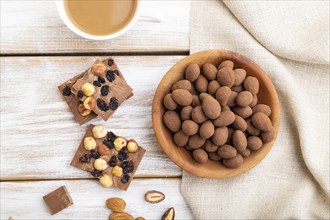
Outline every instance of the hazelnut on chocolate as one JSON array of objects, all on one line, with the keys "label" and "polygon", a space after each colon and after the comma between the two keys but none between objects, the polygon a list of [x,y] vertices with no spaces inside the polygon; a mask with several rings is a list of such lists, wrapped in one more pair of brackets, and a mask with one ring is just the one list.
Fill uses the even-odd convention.
[{"label": "hazelnut on chocolate", "polygon": [[103,159],[101,158],[97,159],[94,161],[94,168],[99,171],[104,171],[108,166],[107,162]]},{"label": "hazelnut on chocolate", "polygon": [[97,125],[93,127],[92,132],[94,137],[97,138],[101,138],[105,137],[108,133],[108,132],[104,127]]},{"label": "hazelnut on chocolate", "polygon": [[112,175],[115,176],[119,177],[123,175],[123,171],[122,167],[118,166],[114,166],[116,167],[113,167],[112,171]]},{"label": "hazelnut on chocolate", "polygon": [[138,146],[137,142],[133,139],[130,139],[127,144],[127,148],[128,152],[133,153],[134,153],[138,150]]},{"label": "hazelnut on chocolate", "polygon": [[105,73],[106,69],[106,66],[102,63],[98,63],[94,64],[91,68],[92,73],[97,76],[101,76]]},{"label": "hazelnut on chocolate", "polygon": [[113,181],[111,177],[107,174],[103,174],[100,178],[99,181],[101,185],[105,188],[108,188],[112,186],[113,185]]},{"label": "hazelnut on chocolate", "polygon": [[92,111],[85,108],[83,103],[82,103],[78,105],[78,111],[81,116],[86,116],[90,114],[91,114]]},{"label": "hazelnut on chocolate", "polygon": [[96,101],[94,97],[88,97],[84,100],[83,104],[84,108],[88,110],[90,110],[94,109],[96,105]]},{"label": "hazelnut on chocolate", "polygon": [[115,149],[119,152],[123,148],[127,146],[127,142],[125,138],[121,137],[116,137],[116,139],[114,141],[114,145]]},{"label": "hazelnut on chocolate", "polygon": [[96,148],[97,145],[95,139],[92,137],[85,137],[84,140],[84,147],[85,149],[90,151],[91,150],[97,149]]},{"label": "hazelnut on chocolate", "polygon": [[90,83],[86,83],[82,85],[81,90],[84,94],[84,95],[88,96],[92,96],[96,91],[94,85]]}]

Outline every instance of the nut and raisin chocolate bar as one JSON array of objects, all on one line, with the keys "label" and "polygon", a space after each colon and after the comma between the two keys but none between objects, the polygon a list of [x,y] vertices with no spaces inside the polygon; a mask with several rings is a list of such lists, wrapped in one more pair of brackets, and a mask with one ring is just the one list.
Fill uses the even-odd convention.
[{"label": "nut and raisin chocolate bar", "polygon": [[[120,105],[127,99],[133,96],[132,89],[127,83],[114,60],[111,57],[102,61],[96,60],[94,64],[84,72],[70,79],[59,86],[58,87],[70,109],[74,116],[75,121],[82,125],[93,119],[98,115],[106,121]],[[86,88],[94,91],[93,94],[85,94],[80,88],[85,84],[87,84]]]},{"label": "nut and raisin chocolate bar", "polygon": [[[71,166],[91,173],[92,176],[100,179],[100,184],[105,188],[112,186],[126,191],[145,153],[145,149],[138,145],[136,141],[132,139],[128,140],[123,137],[118,136],[102,127],[97,125],[90,125],[87,130],[71,162]],[[107,184],[106,182],[102,179],[107,179]]]},{"label": "nut and raisin chocolate bar", "polygon": [[88,108],[94,112],[104,120],[106,121],[123,102],[132,95],[132,88],[128,85],[114,60],[110,58],[103,61],[97,60],[87,71],[82,78],[78,79],[72,87],[71,91],[83,102],[85,107]]},{"label": "nut and raisin chocolate bar", "polygon": [[[80,125],[82,125],[89,121],[93,119],[98,116],[93,112],[91,111],[86,111],[86,109],[84,109],[83,104],[73,93],[72,95],[71,89],[78,79],[82,78],[85,73],[86,72],[84,72],[70,79],[59,86],[58,87],[58,88],[64,97],[65,100],[70,109],[73,114],[75,121]],[[84,113],[85,110],[85,115]]]}]

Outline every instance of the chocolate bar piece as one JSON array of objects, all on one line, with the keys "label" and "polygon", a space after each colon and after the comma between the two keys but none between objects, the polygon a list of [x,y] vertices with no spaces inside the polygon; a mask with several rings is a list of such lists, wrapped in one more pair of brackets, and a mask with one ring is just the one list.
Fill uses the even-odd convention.
[{"label": "chocolate bar piece", "polygon": [[[83,104],[71,91],[72,86],[76,83],[77,80],[83,77],[86,72],[84,72],[70,79],[59,86],[58,87],[58,88],[64,97],[65,100],[70,109],[73,114],[75,121],[80,125],[82,125],[87,122],[93,119],[98,116],[93,112],[85,109],[84,110]],[[85,114],[83,113],[85,110]]]},{"label": "chocolate bar piece", "polygon": [[71,89],[72,93],[76,95],[84,104],[104,120],[106,121],[123,102],[128,98],[132,96],[132,88],[128,85],[114,60],[110,58],[103,61],[98,60],[94,63],[92,67],[87,70],[83,77],[78,79]]},{"label": "chocolate bar piece", "polygon": [[57,213],[66,208],[72,205],[73,203],[72,199],[67,190],[65,186],[63,186],[44,196],[43,198],[50,211],[50,212],[52,215]]},{"label": "chocolate bar piece", "polygon": [[[113,186],[126,191],[145,153],[145,149],[138,145],[134,139],[127,140],[123,137],[117,136],[113,133],[100,126],[90,125],[87,130],[71,162],[71,166],[75,167],[82,170],[90,172],[95,177],[100,178],[100,182],[102,186],[107,187]],[[110,177],[110,185],[105,185],[102,179],[105,176]],[[101,168],[98,163],[98,162],[101,162]]]}]

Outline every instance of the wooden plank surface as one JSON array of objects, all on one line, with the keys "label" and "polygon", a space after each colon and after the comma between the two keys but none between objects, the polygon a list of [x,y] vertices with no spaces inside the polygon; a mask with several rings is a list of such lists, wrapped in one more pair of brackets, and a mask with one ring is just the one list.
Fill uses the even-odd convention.
[{"label": "wooden plank surface", "polygon": [[[86,130],[87,124],[81,127],[75,122],[62,96],[57,89],[57,85],[86,69],[98,57],[1,57],[1,64],[1,180],[60,179],[89,178],[90,174],[69,166],[70,162]],[[119,56],[114,57],[128,82],[134,90],[134,96],[122,105],[106,123],[99,119],[91,121],[95,124],[101,124],[118,134],[130,138],[135,138],[147,151],[137,172],[137,177],[150,177],[181,176],[181,170],[168,159],[159,146],[153,132],[151,120],[151,105],[154,93],[159,81],[172,65],[182,58],[181,56]]]},{"label": "wooden plank surface", "polygon": [[[116,189],[105,189],[100,186],[96,180],[77,180],[43,181],[1,182],[1,219],[6,220],[12,215],[15,220],[24,219],[24,220],[49,219],[107,219],[111,212],[105,205],[106,199],[113,197],[121,197],[127,202],[126,211],[135,217],[142,216],[146,219],[161,219],[162,214],[170,207],[174,207],[176,212],[176,219],[193,219],[190,208],[186,204],[184,199],[180,193],[180,183],[179,179],[134,179],[127,193]],[[46,194],[56,189],[62,185],[66,186],[73,200],[74,204],[66,209],[52,216],[50,215],[46,206],[43,201],[42,197]],[[162,202],[158,204],[153,204],[147,203],[144,199],[144,193],[150,190],[160,190],[166,195],[166,199]]]},{"label": "wooden plank surface", "polygon": [[75,34],[65,26],[58,14],[56,8],[55,1],[30,1],[26,0],[16,1],[5,0],[1,2],[1,42],[0,46],[2,54],[15,54],[36,53],[40,54],[49,53],[82,53],[105,52],[109,53],[128,52],[189,52],[189,23],[190,1],[142,1],[141,12],[141,16],[151,16],[162,21],[159,23],[141,17],[134,27],[124,35],[113,40],[103,41],[94,41],[85,39]]}]

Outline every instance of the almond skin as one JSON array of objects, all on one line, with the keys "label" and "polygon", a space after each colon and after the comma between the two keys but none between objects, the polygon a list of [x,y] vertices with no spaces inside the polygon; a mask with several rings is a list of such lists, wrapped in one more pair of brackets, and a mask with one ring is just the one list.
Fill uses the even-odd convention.
[{"label": "almond skin", "polygon": [[123,199],[116,197],[112,198],[110,198],[106,200],[106,206],[111,210],[114,212],[118,212],[119,213],[124,211],[126,207],[126,203]]},{"label": "almond skin", "polygon": [[151,191],[149,191],[145,193],[145,200],[150,203],[154,203],[153,204],[162,202],[165,198],[165,194],[159,191],[153,190]]}]

